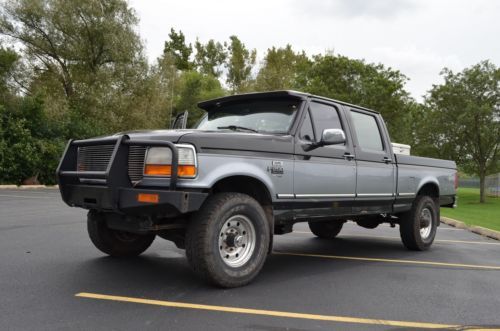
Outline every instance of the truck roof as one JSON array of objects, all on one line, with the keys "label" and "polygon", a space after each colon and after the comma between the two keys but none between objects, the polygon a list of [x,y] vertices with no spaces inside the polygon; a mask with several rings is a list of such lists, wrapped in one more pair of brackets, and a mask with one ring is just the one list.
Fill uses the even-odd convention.
[{"label": "truck roof", "polygon": [[198,107],[208,111],[220,104],[228,102],[248,100],[258,99],[265,98],[288,97],[293,97],[298,99],[305,100],[308,98],[314,98],[327,101],[332,101],[344,105],[368,111],[378,114],[380,113],[368,108],[333,99],[298,91],[290,90],[276,90],[278,91],[261,92],[257,92],[240,94],[232,95],[204,101],[198,103]]}]

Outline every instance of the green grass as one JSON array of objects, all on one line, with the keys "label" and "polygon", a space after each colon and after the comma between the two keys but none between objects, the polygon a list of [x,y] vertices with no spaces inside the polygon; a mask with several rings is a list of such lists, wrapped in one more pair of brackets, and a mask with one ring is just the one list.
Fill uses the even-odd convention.
[{"label": "green grass", "polygon": [[487,197],[486,203],[480,204],[479,201],[479,189],[469,188],[458,188],[458,207],[454,209],[448,208],[441,208],[441,215],[447,217],[455,219],[464,222],[469,225],[475,225],[495,230],[500,231],[500,198],[491,197]]}]

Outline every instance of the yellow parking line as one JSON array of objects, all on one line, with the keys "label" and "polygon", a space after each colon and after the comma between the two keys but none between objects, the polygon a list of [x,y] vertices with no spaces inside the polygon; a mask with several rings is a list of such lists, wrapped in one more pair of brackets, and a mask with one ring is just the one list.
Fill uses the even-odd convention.
[{"label": "yellow parking line", "polygon": [[[475,241],[459,240],[437,239],[436,238],[435,242],[451,243],[478,244],[489,245],[500,245],[500,242],[489,242]],[[342,235],[338,237],[341,238],[372,238],[383,239],[400,240],[400,238],[398,237],[385,236],[371,235]],[[314,235],[310,232],[304,231],[293,231],[293,233],[302,234],[307,234],[312,236]]]},{"label": "yellow parking line", "polygon": [[423,261],[415,260],[393,259],[377,258],[363,257],[341,256],[332,255],[312,254],[301,253],[285,252],[273,251],[273,254],[293,256],[310,257],[322,258],[335,259],[352,260],[361,261],[380,262],[384,262],[406,264],[430,265],[450,267],[464,268],[479,269],[496,270],[500,270],[500,266],[474,265],[469,264],[447,263],[443,262]]},{"label": "yellow parking line", "polygon": [[123,302],[134,303],[158,306],[189,309],[202,310],[221,312],[245,314],[266,316],[290,318],[348,323],[378,325],[407,328],[424,328],[428,329],[451,328],[458,328],[458,325],[441,324],[421,322],[413,322],[373,319],[341,316],[325,315],[279,311],[256,309],[221,306],[188,303],[156,300],[109,295],[90,293],[77,293],[76,297]]}]

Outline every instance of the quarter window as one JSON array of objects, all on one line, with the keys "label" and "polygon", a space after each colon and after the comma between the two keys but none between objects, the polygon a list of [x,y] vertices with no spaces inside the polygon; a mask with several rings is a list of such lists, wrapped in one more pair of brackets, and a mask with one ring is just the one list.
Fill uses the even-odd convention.
[{"label": "quarter window", "polygon": [[360,147],[365,150],[383,151],[383,145],[380,131],[375,117],[371,115],[366,114],[354,111],[351,111],[351,116],[353,123],[354,128],[357,138],[359,146]]},{"label": "quarter window", "polygon": [[315,138],[311,120],[310,116],[309,111],[306,111],[306,116],[303,122],[300,132],[300,139],[308,141],[315,141]]}]

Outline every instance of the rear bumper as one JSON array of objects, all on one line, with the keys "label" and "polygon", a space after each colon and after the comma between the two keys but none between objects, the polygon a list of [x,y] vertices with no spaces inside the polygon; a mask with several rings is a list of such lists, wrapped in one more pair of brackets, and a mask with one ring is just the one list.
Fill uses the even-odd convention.
[{"label": "rear bumper", "polygon": [[[206,198],[208,194],[200,192],[177,190],[176,184],[177,180],[177,173],[178,153],[177,148],[172,142],[153,140],[130,140],[127,135],[109,138],[69,141],[56,173],[62,198],[67,205],[89,209],[127,214],[168,217],[191,212],[198,210]],[[145,146],[157,146],[170,148],[172,152],[172,177],[168,186],[156,189],[133,186],[127,173],[129,147],[134,145]],[[105,171],[77,171],[77,160],[78,148],[82,146],[96,146],[105,144],[114,144],[113,152]],[[138,198],[139,194],[156,194],[157,198],[155,202],[140,202]]]}]

